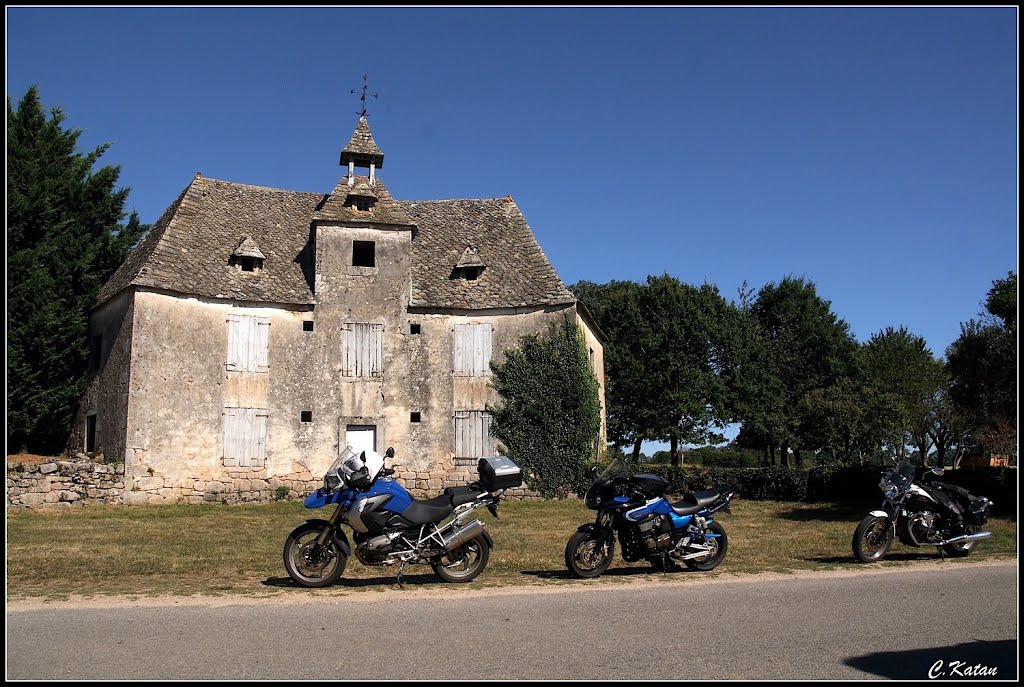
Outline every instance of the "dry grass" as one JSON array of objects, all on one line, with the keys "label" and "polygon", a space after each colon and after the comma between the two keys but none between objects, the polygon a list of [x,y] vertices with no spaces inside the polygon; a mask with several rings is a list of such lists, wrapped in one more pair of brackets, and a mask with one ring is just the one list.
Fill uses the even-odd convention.
[{"label": "dry grass", "polygon": [[[329,511],[311,512],[292,502],[237,506],[85,507],[62,511],[8,513],[7,544],[8,598],[131,595],[305,594],[310,591],[295,587],[284,572],[280,550],[289,532],[307,517],[325,516]],[[851,533],[866,511],[825,504],[735,501],[732,513],[719,517],[729,535],[729,552],[718,570],[700,575],[856,567],[850,548]],[[575,500],[532,502],[503,502],[498,521],[481,509],[474,514],[484,520],[495,542],[487,570],[469,588],[515,585],[580,584],[567,576],[563,555],[565,543],[579,525],[593,520],[594,513]],[[352,557],[342,581],[330,591],[381,590],[395,587],[397,568],[364,567]],[[970,559],[1016,556],[1016,522],[998,517],[989,522],[993,537],[980,543]],[[612,567],[601,579],[607,581],[652,574],[648,562],[626,564],[617,551]],[[908,548],[896,543],[883,566],[936,558],[935,548]],[[425,565],[407,566],[403,579],[406,585],[444,585]]]}]

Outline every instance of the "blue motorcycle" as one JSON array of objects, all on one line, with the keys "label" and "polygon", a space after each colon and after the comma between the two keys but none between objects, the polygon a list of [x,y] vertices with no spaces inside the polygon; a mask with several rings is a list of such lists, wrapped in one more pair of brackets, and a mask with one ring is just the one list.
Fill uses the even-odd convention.
[{"label": "blue motorcycle", "polygon": [[[312,509],[336,505],[335,512],[327,519],[313,518],[298,527],[287,537],[283,550],[284,566],[292,580],[304,587],[327,587],[341,578],[349,558],[353,553],[362,564],[369,566],[399,565],[398,582],[407,563],[429,564],[438,576],[449,582],[470,582],[486,568],[493,541],[482,520],[465,521],[472,510],[485,505],[496,518],[499,499],[504,490],[522,484],[521,470],[506,457],[483,457],[478,464],[479,480],[463,487],[449,487],[443,494],[428,500],[416,500],[392,476],[395,471],[384,467],[384,458],[372,451],[355,452],[348,446],[325,474],[323,486],[306,498],[303,505]],[[342,528],[342,523],[351,528],[353,535],[351,544]],[[394,450],[389,447],[384,457],[394,457]]]},{"label": "blue motorcycle", "polygon": [[596,522],[583,525],[570,537],[565,550],[565,562],[572,575],[583,578],[597,577],[606,571],[614,557],[616,532],[621,546],[622,557],[627,563],[647,559],[656,570],[667,572],[678,569],[678,562],[692,569],[707,571],[716,568],[726,556],[728,540],[724,527],[710,516],[719,511],[730,512],[729,503],[736,490],[729,486],[695,492],[674,503],[664,498],[670,482],[655,474],[626,474],[624,464],[617,457],[603,472],[596,465],[592,469],[592,483],[585,495],[585,506],[597,512]]}]

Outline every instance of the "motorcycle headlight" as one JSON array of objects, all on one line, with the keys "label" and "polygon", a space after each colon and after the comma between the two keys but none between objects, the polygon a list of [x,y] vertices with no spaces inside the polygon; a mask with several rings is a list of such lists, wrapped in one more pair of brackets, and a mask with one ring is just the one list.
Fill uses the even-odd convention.
[{"label": "motorcycle headlight", "polygon": [[883,491],[885,497],[890,500],[894,500],[898,496],[899,490],[895,485],[889,484],[884,486]]}]

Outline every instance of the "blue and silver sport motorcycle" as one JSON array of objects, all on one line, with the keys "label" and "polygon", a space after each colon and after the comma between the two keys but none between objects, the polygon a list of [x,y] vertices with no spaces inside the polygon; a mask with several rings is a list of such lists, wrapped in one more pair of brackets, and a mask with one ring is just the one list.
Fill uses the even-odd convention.
[{"label": "blue and silver sport motorcycle", "polygon": [[[470,582],[486,568],[493,541],[481,519],[466,520],[471,511],[484,505],[496,518],[499,499],[504,490],[522,484],[521,470],[506,457],[482,457],[478,466],[480,480],[463,487],[449,487],[440,496],[424,501],[416,500],[392,476],[395,471],[384,467],[384,458],[372,451],[355,452],[348,446],[325,474],[323,486],[306,498],[304,504],[310,509],[337,505],[328,519],[311,518],[291,532],[283,546],[284,565],[291,579],[303,587],[327,587],[341,578],[349,558],[353,553],[362,564],[370,566],[399,565],[398,581],[407,563],[429,564],[438,576],[449,582]],[[352,529],[352,543],[347,539],[342,523]],[[394,451],[389,447],[384,456],[393,457]]]},{"label": "blue and silver sport motorcycle", "polygon": [[598,576],[607,570],[614,556],[616,533],[620,544],[622,557],[627,563],[647,559],[656,570],[666,572],[678,569],[680,563],[691,569],[706,571],[716,568],[726,555],[728,540],[724,527],[710,516],[719,511],[731,512],[728,505],[736,490],[725,485],[712,490],[695,492],[674,503],[664,498],[670,482],[655,474],[626,474],[623,462],[617,458],[603,471],[592,467],[592,483],[585,495],[585,506],[597,512],[596,522],[582,525],[570,538],[565,548],[565,561],[570,573],[586,579]]}]

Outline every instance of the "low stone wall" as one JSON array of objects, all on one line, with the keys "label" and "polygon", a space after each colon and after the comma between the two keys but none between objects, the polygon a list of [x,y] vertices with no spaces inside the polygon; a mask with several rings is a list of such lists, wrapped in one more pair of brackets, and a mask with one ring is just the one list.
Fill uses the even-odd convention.
[{"label": "low stone wall", "polygon": [[74,461],[60,460],[39,464],[7,462],[7,507],[12,508],[69,507],[82,505],[86,503],[121,503],[124,492],[124,466],[95,462],[87,457],[80,457]]},{"label": "low stone wall", "polygon": [[[7,464],[7,507],[14,509],[81,506],[87,504],[121,504],[125,505],[226,503],[230,504],[302,499],[323,484],[321,478],[313,478],[308,471],[270,478],[262,470],[236,471],[213,478],[173,479],[156,474],[133,478],[125,476],[124,465],[98,462],[84,454],[78,454],[74,460],[58,460],[36,464],[13,461]],[[437,496],[447,487],[465,486],[477,476],[469,472],[438,467],[423,472],[396,466],[395,476],[415,499],[428,499]],[[540,494],[521,487],[505,491],[503,498],[522,500],[540,500]]]}]

